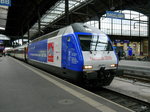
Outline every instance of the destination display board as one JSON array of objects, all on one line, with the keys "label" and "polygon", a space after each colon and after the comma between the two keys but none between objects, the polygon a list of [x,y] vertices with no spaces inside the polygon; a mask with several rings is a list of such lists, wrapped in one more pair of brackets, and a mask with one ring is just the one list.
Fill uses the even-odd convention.
[{"label": "destination display board", "polygon": [[124,13],[122,13],[111,11],[106,11],[106,17],[109,18],[120,19],[124,19],[125,17]]},{"label": "destination display board", "polygon": [[7,6],[11,6],[11,0],[0,0],[0,5]]}]

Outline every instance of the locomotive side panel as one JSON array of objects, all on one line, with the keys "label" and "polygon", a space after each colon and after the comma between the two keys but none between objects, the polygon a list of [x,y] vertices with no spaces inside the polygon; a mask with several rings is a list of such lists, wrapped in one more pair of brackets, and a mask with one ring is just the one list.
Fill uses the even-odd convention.
[{"label": "locomotive side panel", "polygon": [[72,34],[67,35],[63,36],[62,41],[62,67],[63,67],[70,70],[77,71],[83,71],[83,58],[82,53],[80,48],[79,43],[77,40],[76,36]]},{"label": "locomotive side panel", "polygon": [[43,63],[47,63],[47,40],[41,40],[43,41],[33,42],[35,43],[30,43],[28,47],[28,59],[31,60]]},{"label": "locomotive side panel", "polygon": [[54,66],[61,67],[61,38],[60,36],[56,36],[58,37],[51,38],[44,40],[38,41],[30,44],[28,50],[28,56],[30,60],[36,61],[42,63],[43,63]]},{"label": "locomotive side panel", "polygon": [[47,64],[54,66],[61,67],[61,47],[62,45],[61,40],[61,36],[56,36],[58,37],[48,39],[47,48]]}]

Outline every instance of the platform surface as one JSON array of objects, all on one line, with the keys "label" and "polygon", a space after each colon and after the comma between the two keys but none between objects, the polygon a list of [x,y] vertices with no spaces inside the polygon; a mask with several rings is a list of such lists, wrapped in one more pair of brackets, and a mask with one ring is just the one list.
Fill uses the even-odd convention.
[{"label": "platform surface", "polygon": [[55,77],[50,74],[40,70],[25,63],[17,60],[10,57],[4,57],[0,58],[0,112],[132,112],[132,111],[128,109],[103,98],[74,85]]},{"label": "platform surface", "polygon": [[148,61],[141,61],[127,60],[120,60],[119,63],[119,67],[117,68],[124,70],[124,74],[129,74],[134,76],[135,75],[142,76],[140,77],[145,77],[150,79],[150,62]]},{"label": "platform surface", "polygon": [[[126,95],[131,96],[133,97],[141,100],[150,103],[150,84],[143,83],[131,80],[127,80],[119,78],[115,78],[109,87],[106,88],[108,88],[115,91],[119,92]],[[134,74],[149,78],[150,78],[150,62],[148,61],[142,61],[126,60],[120,60],[119,62],[119,66],[120,68],[124,68],[125,70],[133,70],[133,72],[131,71],[131,75],[135,75]]]},{"label": "platform surface", "polygon": [[150,69],[150,62],[148,61],[141,61],[127,60],[120,60],[119,62],[119,66],[123,66],[132,67],[139,68],[143,68],[148,69],[146,68]]},{"label": "platform surface", "polygon": [[130,80],[119,78],[115,78],[111,84],[111,85],[107,87],[105,87],[114,91],[116,91],[125,95],[130,96],[137,99],[150,103],[150,84],[143,83],[139,82],[136,82],[132,80]]}]

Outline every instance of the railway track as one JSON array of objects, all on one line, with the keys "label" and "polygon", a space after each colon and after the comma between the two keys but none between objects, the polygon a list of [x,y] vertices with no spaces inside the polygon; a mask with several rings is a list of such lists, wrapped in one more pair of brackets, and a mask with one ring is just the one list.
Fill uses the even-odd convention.
[{"label": "railway track", "polygon": [[[83,87],[82,85],[82,89],[83,88],[92,92],[111,101],[123,106],[132,110],[136,112],[150,112],[150,104],[147,102],[131,97],[133,96],[128,96],[120,93],[114,90],[115,91],[106,88],[102,88],[96,89],[98,88],[87,89],[87,87]],[[124,78],[128,80],[132,80],[136,82],[136,81],[138,82],[139,81],[143,83],[150,83],[150,79],[146,77],[142,77],[141,75],[141,77],[137,75],[138,76],[134,75],[135,76],[126,74],[122,75],[124,76],[120,76],[120,78]],[[77,85],[81,87],[80,85],[77,84]]]},{"label": "railway track", "polygon": [[95,92],[94,93],[103,97],[114,102],[130,109],[136,112],[150,112],[150,104],[146,102],[141,101],[131,97],[124,95],[108,89],[102,88],[98,90],[91,90],[91,92]]},{"label": "railway track", "polygon": [[122,75],[124,76],[119,76],[120,78],[129,79],[135,81],[137,81],[145,83],[150,83],[150,77],[146,77],[138,75],[126,74]]},{"label": "railway track", "polygon": [[111,90],[107,88],[102,88],[96,89],[98,88],[87,89],[87,87],[83,87],[83,88],[92,92],[111,101],[123,106],[132,110],[136,112],[150,112],[150,104],[147,102],[131,97],[133,96],[128,96],[120,93],[114,90]]}]

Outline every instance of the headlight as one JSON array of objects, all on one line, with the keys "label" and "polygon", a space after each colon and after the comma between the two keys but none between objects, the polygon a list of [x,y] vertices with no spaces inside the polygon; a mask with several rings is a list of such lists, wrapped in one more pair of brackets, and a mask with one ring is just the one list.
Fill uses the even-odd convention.
[{"label": "headlight", "polygon": [[113,67],[117,67],[119,65],[117,64],[112,64],[109,66]]},{"label": "headlight", "polygon": [[82,67],[84,68],[82,69],[92,69],[94,67],[90,65],[86,65]]}]

